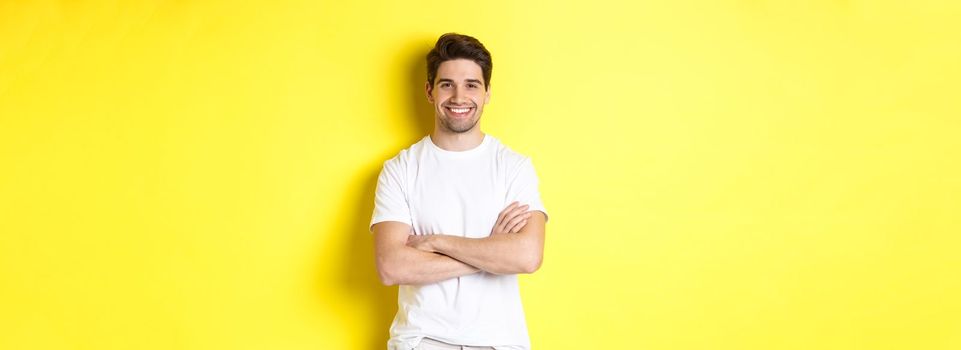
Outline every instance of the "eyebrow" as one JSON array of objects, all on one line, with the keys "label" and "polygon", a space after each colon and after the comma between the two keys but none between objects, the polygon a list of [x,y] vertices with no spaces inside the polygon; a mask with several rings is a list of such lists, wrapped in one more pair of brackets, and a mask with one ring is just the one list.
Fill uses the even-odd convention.
[{"label": "eyebrow", "polygon": [[[482,81],[477,79],[467,79],[466,82],[471,83],[476,83],[482,85],[484,85]],[[437,83],[446,82],[454,83],[454,80],[445,78],[437,80]]]}]

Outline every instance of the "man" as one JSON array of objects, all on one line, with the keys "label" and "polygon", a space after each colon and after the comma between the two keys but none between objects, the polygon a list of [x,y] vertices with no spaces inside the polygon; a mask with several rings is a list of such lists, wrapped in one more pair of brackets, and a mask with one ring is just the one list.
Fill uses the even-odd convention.
[{"label": "man", "polygon": [[539,195],[537,177],[530,159],[512,151],[495,138],[482,132],[478,124],[484,107],[490,101],[491,55],[478,40],[469,36],[449,33],[441,36],[427,56],[428,75],[425,87],[428,101],[435,107],[434,131],[386,162],[379,176],[371,227],[374,234],[376,264],[381,281],[386,285],[399,285],[398,310],[390,329],[389,349],[530,349],[529,340],[518,288],[517,273],[534,273],[541,266],[547,215]]}]

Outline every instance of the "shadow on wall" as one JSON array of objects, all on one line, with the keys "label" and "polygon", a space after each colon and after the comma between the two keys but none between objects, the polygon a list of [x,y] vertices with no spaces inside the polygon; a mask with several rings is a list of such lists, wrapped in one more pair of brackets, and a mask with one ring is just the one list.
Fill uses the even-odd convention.
[{"label": "shadow on wall", "polygon": [[424,41],[425,45],[413,45],[417,48],[413,53],[405,55],[402,59],[408,69],[408,86],[400,87],[409,90],[409,97],[408,99],[410,115],[417,127],[418,134],[410,144],[413,144],[432,131],[434,126],[435,112],[432,105],[427,100],[425,89],[425,84],[427,77],[426,56],[433,46],[435,37]]},{"label": "shadow on wall", "polygon": [[346,233],[348,235],[345,259],[339,272],[343,285],[354,297],[362,299],[369,307],[371,313],[366,317],[373,323],[366,325],[355,325],[365,330],[362,334],[369,335],[366,346],[360,349],[386,349],[386,343],[389,335],[388,331],[394,315],[397,310],[397,287],[388,287],[381,284],[378,277],[375,262],[373,236],[368,230],[373,208],[373,200],[380,168],[375,169],[366,169],[363,175],[363,192],[352,205],[344,206],[351,209],[348,217]]},{"label": "shadow on wall", "polygon": [[[359,173],[357,178],[363,179],[361,196],[352,198],[342,207],[348,210],[346,217],[346,252],[339,279],[347,291],[361,299],[370,306],[371,314],[367,317],[373,324],[363,325],[364,333],[371,335],[363,349],[380,350],[386,349],[386,344],[389,337],[389,328],[397,311],[397,286],[387,287],[381,284],[378,278],[375,264],[373,236],[368,230],[372,213],[377,181],[383,162],[397,154],[401,149],[391,150],[385,159],[374,159]],[[425,93],[426,69],[425,55],[433,45],[433,39],[417,41],[413,46],[418,50],[404,52],[398,61],[406,64],[402,67],[408,71],[408,78],[400,89],[409,90],[407,102],[408,117],[412,119],[413,127],[399,132],[408,133],[412,129],[417,133],[410,135],[409,142],[404,148],[418,141],[433,129],[434,115],[432,105],[427,102]]]}]

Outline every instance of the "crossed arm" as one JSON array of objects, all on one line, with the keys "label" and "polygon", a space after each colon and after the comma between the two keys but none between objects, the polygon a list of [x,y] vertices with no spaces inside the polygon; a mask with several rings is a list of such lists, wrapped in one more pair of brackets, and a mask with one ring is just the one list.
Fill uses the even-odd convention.
[{"label": "crossed arm", "polygon": [[427,284],[484,271],[496,274],[534,273],[542,263],[546,218],[541,211],[525,212],[526,207],[514,203],[501,212],[490,236],[482,238],[469,238],[442,234],[426,235],[413,235],[412,228],[406,224],[392,221],[382,222],[374,225],[376,264],[381,281],[386,285],[404,284],[413,285]]}]

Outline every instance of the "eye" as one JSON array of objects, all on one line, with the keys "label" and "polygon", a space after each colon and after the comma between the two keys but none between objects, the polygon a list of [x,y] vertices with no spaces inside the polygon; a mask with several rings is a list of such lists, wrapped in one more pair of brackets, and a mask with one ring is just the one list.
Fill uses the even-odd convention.
[{"label": "eye", "polygon": [[472,88],[477,88],[478,86],[477,84],[471,83],[467,85],[469,86],[467,87]]},{"label": "eye", "polygon": [[443,82],[445,83],[441,83],[440,86],[444,88],[452,86],[451,85],[451,84],[447,82]]}]

